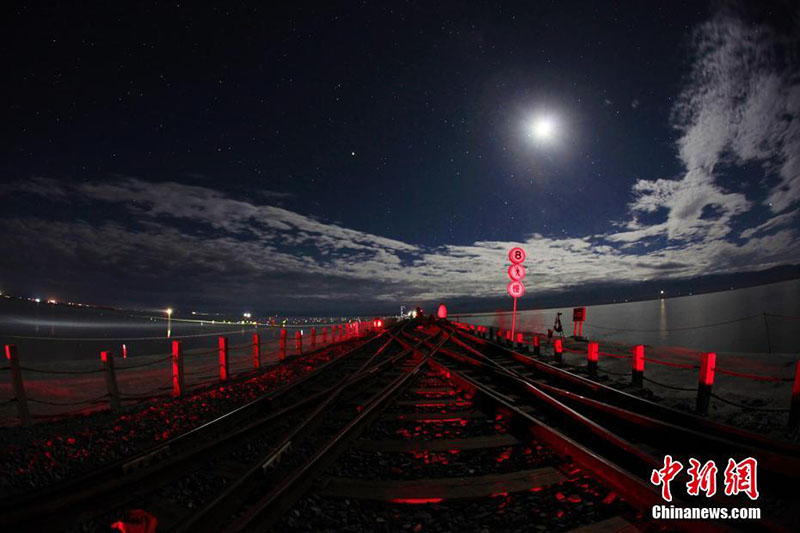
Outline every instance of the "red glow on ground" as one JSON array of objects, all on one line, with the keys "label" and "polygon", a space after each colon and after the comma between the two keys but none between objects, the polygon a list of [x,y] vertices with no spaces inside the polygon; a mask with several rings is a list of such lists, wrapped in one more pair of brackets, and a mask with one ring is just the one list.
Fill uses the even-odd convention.
[{"label": "red glow on ground", "polygon": [[612,503],[617,499],[617,495],[616,493],[612,491],[603,499],[602,503],[607,505]]},{"label": "red glow on ground", "polygon": [[405,504],[424,504],[439,503],[445,500],[442,498],[398,498],[390,500],[392,503]]},{"label": "red glow on ground", "polygon": [[497,464],[504,462],[510,458],[511,452],[512,450],[509,448],[500,453],[496,460]]}]

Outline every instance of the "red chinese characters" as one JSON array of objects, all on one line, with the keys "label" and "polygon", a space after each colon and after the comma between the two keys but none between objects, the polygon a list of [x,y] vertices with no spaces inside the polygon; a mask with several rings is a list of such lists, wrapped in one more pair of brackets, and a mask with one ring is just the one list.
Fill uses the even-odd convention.
[{"label": "red chinese characters", "polygon": [[713,459],[701,466],[701,462],[691,457],[689,460],[690,466],[687,472],[691,479],[686,485],[688,494],[692,496],[698,496],[701,490],[705,493],[706,497],[713,497],[716,493],[717,488],[716,483],[716,477],[718,469]]},{"label": "red chinese characters", "polygon": [[[757,484],[757,459],[749,457],[739,462],[729,458],[724,473],[724,495],[729,496],[735,496],[741,493],[745,494],[752,500],[758,499],[759,495]],[[689,458],[689,468],[685,471],[690,480],[686,483],[687,492],[688,496],[699,496],[702,491],[709,499],[717,493],[717,475],[719,471],[715,462],[711,460],[704,463],[694,458]],[[657,486],[661,486],[662,498],[668,502],[672,502],[672,495],[670,483],[683,469],[683,464],[679,461],[673,460],[672,455],[665,455],[663,468],[652,471],[650,482]]]},{"label": "red chinese characters", "polygon": [[670,483],[675,476],[683,469],[683,465],[678,461],[673,461],[671,455],[666,455],[664,459],[664,468],[657,470],[653,470],[651,476],[651,481],[655,486],[662,485],[662,498],[668,502],[672,501],[672,496],[670,488]]},{"label": "red chinese characters", "polygon": [[724,493],[728,496],[737,495],[743,492],[752,500],[756,500],[759,496],[757,485],[757,460],[751,457],[749,457],[737,463],[733,458],[728,460],[728,464],[724,472],[724,480],[725,486]]}]

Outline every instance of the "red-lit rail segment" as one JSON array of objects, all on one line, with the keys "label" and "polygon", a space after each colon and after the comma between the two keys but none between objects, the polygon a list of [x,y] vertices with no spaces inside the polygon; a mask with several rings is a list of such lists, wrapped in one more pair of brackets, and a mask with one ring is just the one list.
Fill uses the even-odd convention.
[{"label": "red-lit rail segment", "polygon": [[[492,389],[515,399],[516,404],[530,405],[532,415],[553,425],[574,440],[587,443],[592,451],[645,481],[666,454],[683,458],[694,456],[717,460],[724,464],[728,457],[757,457],[760,480],[773,496],[786,499],[787,509],[796,505],[793,487],[800,476],[800,446],[718,423],[685,411],[678,411],[607,386],[575,373],[562,365],[553,357],[545,361],[509,348],[503,343],[490,342],[463,328],[455,328],[456,334],[438,352],[442,367],[478,388],[486,388],[487,373],[491,374]],[[698,386],[710,387],[713,383],[715,356],[708,353],[703,359]],[[587,350],[588,363],[598,357],[596,349],[591,343]],[[734,502],[717,499],[713,505],[731,506]],[[644,352],[635,348],[632,359],[637,360],[637,352]]]},{"label": "red-lit rail segment", "polygon": [[[115,466],[124,476],[106,470],[109,479],[38,499],[53,502],[66,493],[66,505],[35,508],[38,518],[84,527],[82,520],[111,514],[123,526],[145,516],[166,530],[199,531],[303,530],[349,528],[372,530],[399,521],[419,530],[470,529],[476,516],[488,530],[607,528],[617,530],[658,528],[649,518],[650,506],[663,503],[660,490],[648,481],[666,452],[685,462],[686,453],[723,464],[723,457],[758,456],[761,488],[786,509],[795,508],[793,485],[800,474],[800,447],[741,431],[619,391],[570,371],[551,354],[535,355],[525,350],[483,338],[488,329],[431,318],[409,321],[384,329],[364,345],[284,387],[244,414],[230,413],[209,430],[201,429]],[[0,526],[24,515],[24,501],[0,510]],[[714,530],[718,524],[670,521],[669,529]],[[759,505],[717,496],[699,504],[726,507]],[[598,362],[603,355],[600,344],[587,346],[586,363]],[[787,523],[777,510],[762,525],[779,528]],[[709,356],[701,381],[713,383],[714,357]],[[630,356],[633,373],[647,360],[643,349],[637,359],[636,349]],[[675,496],[674,505],[698,505],[681,494]],[[109,507],[96,508],[99,496]],[[184,486],[200,487],[187,495]]]},{"label": "red-lit rail segment", "polygon": [[[181,341],[173,341],[168,371],[171,389],[167,394],[138,411],[130,407],[110,421],[88,419],[72,428],[64,423],[52,429],[66,428],[67,434],[55,433],[41,441],[33,440],[29,449],[6,450],[5,461],[28,465],[3,477],[7,487],[24,487],[0,497],[0,530],[39,530],[52,523],[64,524],[111,509],[142,493],[150,493],[196,470],[232,447],[251,446],[254,440],[269,438],[288,421],[300,418],[333,392],[343,377],[348,377],[379,354],[391,356],[402,351],[402,346],[394,340],[392,330],[365,325],[357,335],[315,351],[288,357],[278,365],[269,365],[258,372],[230,379],[224,385],[190,390],[186,388],[184,366],[187,355],[183,353]],[[221,337],[213,354],[218,358],[211,371],[223,378],[228,357],[233,351]],[[111,392],[114,382],[114,359],[110,352],[101,353],[102,369]],[[6,347],[7,360],[18,365],[18,357],[14,347]],[[251,349],[259,348],[259,339],[255,337]],[[100,451],[95,462],[85,459]],[[55,442],[62,443],[66,449],[58,449]],[[45,426],[38,430],[42,434],[50,428]],[[111,394],[112,407],[117,394]]]},{"label": "red-lit rail segment", "polygon": [[[629,527],[637,518],[637,504],[620,497],[619,480],[609,484],[604,478],[613,468],[602,470],[591,464],[580,465],[572,458],[578,448],[591,455],[577,443],[565,451],[563,442],[530,437],[533,423],[512,406],[494,402],[466,386],[439,363],[438,349],[450,343],[451,332],[440,331],[440,321],[405,329],[397,340],[417,357],[413,375],[408,376],[404,386],[375,394],[372,401],[351,401],[357,405],[351,421],[319,447],[300,467],[294,469],[225,527],[227,531],[276,530],[309,530],[322,524],[334,530],[359,523],[364,531],[391,519],[414,518],[424,509],[422,528],[440,529],[456,515],[468,521],[476,511],[488,517],[487,527],[496,531],[509,528],[501,509],[513,502],[524,506],[543,528],[554,529],[565,525]],[[640,500],[652,501],[641,494],[656,494],[634,479],[628,478]],[[201,520],[194,520],[184,530],[200,527],[208,513]],[[520,530],[530,525],[530,517],[525,524],[516,525]],[[587,503],[594,506],[589,514],[585,512]]]}]

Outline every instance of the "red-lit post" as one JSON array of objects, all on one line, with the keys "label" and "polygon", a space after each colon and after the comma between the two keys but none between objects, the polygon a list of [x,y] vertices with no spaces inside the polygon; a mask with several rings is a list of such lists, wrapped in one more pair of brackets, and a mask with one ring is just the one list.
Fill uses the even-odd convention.
[{"label": "red-lit post", "polygon": [[589,375],[593,377],[597,375],[597,371],[599,355],[599,346],[597,342],[589,342],[587,350],[587,368]]},{"label": "red-lit post", "polygon": [[555,361],[559,364],[563,362],[563,342],[561,338],[557,338],[554,342],[554,351]]},{"label": "red-lit post", "polygon": [[122,351],[123,359],[126,359],[128,354],[128,349],[126,344],[122,344]]},{"label": "red-lit post", "polygon": [[703,353],[699,378],[697,402],[696,406],[698,414],[703,415],[707,415],[710,402],[712,388],[714,380],[716,353]]},{"label": "red-lit post", "polygon": [[5,345],[5,354],[10,366],[10,377],[12,382],[15,395],[15,400],[17,405],[18,415],[21,425],[25,427],[30,427],[32,423],[21,373],[16,345]]},{"label": "red-lit post", "polygon": [[252,337],[252,352],[253,366],[254,370],[259,370],[261,367],[261,350],[260,335],[256,333]]},{"label": "red-lit post", "polygon": [[111,410],[115,413],[121,411],[121,406],[115,370],[113,354],[107,351],[103,351],[100,353],[105,373],[105,378]]},{"label": "red-lit post", "polygon": [[533,354],[537,356],[541,355],[540,354],[540,339],[538,334],[534,334],[533,337]]},{"label": "red-lit post", "polygon": [[789,427],[792,429],[797,429],[800,425],[800,361],[797,362],[794,381],[792,391],[792,396],[789,417]]},{"label": "red-lit post", "polygon": [[644,359],[644,345],[637,345],[633,347],[632,356],[632,385],[639,388],[643,387]]},{"label": "red-lit post", "polygon": [[523,334],[521,333],[516,333],[516,343],[515,347],[518,348],[522,347],[524,343],[523,338]]},{"label": "red-lit post", "polygon": [[295,336],[295,347],[297,355],[302,353],[302,335],[300,331],[301,330],[297,330]]},{"label": "red-lit post", "polygon": [[316,328],[312,326],[310,336],[310,346],[312,350],[314,350],[316,346]]},{"label": "red-lit post", "polygon": [[[516,323],[517,303],[517,299],[518,298],[514,297],[513,300],[512,327],[510,335],[513,336],[516,330]],[[511,337],[509,337],[510,341]]]},{"label": "red-lit post", "polygon": [[323,327],[322,330],[322,342],[323,344],[327,344],[328,327]]},{"label": "red-lit post", "polygon": [[183,360],[182,345],[181,341],[174,340],[172,344],[172,362],[173,384],[173,390],[172,395],[175,397],[181,396],[184,390],[184,383]]},{"label": "red-lit post", "polygon": [[287,330],[284,328],[282,328],[280,334],[279,361],[284,361],[286,354]]},{"label": "red-lit post", "polygon": [[220,378],[221,381],[227,381],[229,374],[229,370],[228,357],[229,353],[228,348],[228,341],[227,337],[221,336],[218,339],[219,366]]}]

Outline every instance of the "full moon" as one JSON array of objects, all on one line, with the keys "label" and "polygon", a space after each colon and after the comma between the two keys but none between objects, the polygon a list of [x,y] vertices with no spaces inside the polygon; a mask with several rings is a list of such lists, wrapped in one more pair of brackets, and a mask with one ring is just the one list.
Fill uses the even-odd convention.
[{"label": "full moon", "polygon": [[550,140],[555,136],[556,130],[556,124],[553,118],[545,116],[537,117],[532,120],[529,126],[529,136],[530,136],[537,140],[544,141]]}]

